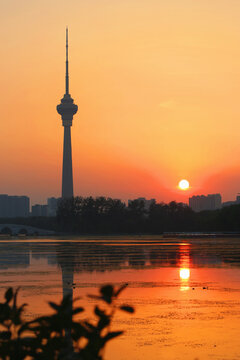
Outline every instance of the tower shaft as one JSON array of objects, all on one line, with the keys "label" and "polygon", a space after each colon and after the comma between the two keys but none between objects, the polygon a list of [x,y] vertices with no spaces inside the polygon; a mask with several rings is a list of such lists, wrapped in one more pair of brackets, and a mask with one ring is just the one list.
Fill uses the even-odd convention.
[{"label": "tower shaft", "polygon": [[71,134],[71,130],[73,115],[77,113],[78,107],[74,102],[69,93],[69,72],[68,63],[69,65],[68,58],[68,29],[66,29],[66,63],[65,86],[65,93],[62,99],[61,98],[61,103],[57,107],[57,111],[61,116],[62,120],[62,124],[64,128],[63,158],[62,177],[62,198],[65,199],[73,197],[73,182],[72,159]]},{"label": "tower shaft", "polygon": [[73,197],[73,182],[72,161],[72,157],[71,136],[71,127],[69,126],[64,126],[64,133],[63,154],[63,158],[62,179],[62,198],[69,198]]}]

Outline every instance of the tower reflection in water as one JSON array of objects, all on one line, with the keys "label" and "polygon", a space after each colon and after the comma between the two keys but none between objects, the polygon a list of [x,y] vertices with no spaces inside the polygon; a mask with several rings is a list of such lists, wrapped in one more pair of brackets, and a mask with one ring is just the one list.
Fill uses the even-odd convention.
[{"label": "tower reflection in water", "polygon": [[190,244],[180,244],[179,247],[179,257],[180,255],[179,262],[179,275],[181,283],[180,290],[183,291],[184,291],[189,289],[190,273]]},{"label": "tower reflection in water", "polygon": [[70,297],[72,304],[73,296],[73,288],[74,282],[73,284],[75,265],[75,253],[72,244],[69,244],[68,252],[66,254],[66,244],[63,243],[56,247],[56,252],[58,265],[59,265],[62,271],[62,285],[63,297],[67,296]]}]

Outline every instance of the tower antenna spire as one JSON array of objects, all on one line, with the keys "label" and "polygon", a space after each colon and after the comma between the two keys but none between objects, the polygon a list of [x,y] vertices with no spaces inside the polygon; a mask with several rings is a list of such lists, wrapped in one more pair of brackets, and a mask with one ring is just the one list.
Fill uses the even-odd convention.
[{"label": "tower antenna spire", "polygon": [[66,27],[66,93],[68,96],[69,92],[69,76],[68,61],[68,27]]}]

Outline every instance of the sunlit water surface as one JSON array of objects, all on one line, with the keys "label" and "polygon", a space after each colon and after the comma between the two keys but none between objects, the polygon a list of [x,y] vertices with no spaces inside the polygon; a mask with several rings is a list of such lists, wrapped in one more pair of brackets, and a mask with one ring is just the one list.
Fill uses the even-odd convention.
[{"label": "sunlit water surface", "polygon": [[121,301],[135,306],[136,311],[134,315],[119,313],[114,320],[113,329],[124,330],[124,335],[108,344],[105,355],[107,360],[186,359],[240,359],[240,239],[164,239],[160,237],[122,237],[106,238],[54,239],[0,240],[0,299],[8,286],[21,287],[19,302],[25,302],[29,304],[26,315],[29,319],[49,311],[47,300],[61,301],[62,294],[72,290],[74,298],[81,296],[81,302],[86,308],[87,316],[91,317],[94,301],[87,298],[86,294],[96,294],[100,285],[108,283],[119,285],[127,282],[130,286],[121,294]]}]

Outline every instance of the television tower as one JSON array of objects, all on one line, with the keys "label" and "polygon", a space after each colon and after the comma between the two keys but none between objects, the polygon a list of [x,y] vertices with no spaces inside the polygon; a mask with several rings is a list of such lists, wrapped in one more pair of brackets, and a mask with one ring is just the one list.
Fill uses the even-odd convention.
[{"label": "television tower", "polygon": [[59,105],[57,105],[57,111],[61,116],[62,120],[62,124],[64,127],[64,133],[63,156],[62,179],[62,198],[69,198],[73,197],[73,185],[72,162],[72,158],[71,135],[71,130],[73,115],[77,113],[78,107],[74,102],[69,93],[69,83],[68,60],[68,28],[66,28],[66,68],[65,89],[65,93]]}]

